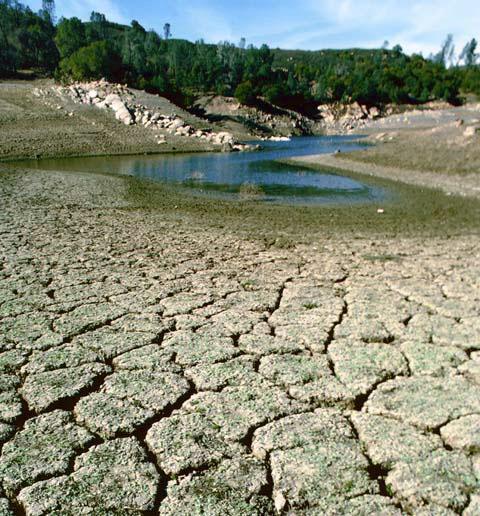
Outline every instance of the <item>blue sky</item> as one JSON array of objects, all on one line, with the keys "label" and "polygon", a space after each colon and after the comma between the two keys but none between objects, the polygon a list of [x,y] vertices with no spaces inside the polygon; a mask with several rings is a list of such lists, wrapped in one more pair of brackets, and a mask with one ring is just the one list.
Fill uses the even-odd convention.
[{"label": "blue sky", "polygon": [[[237,42],[244,36],[249,44],[259,45],[265,43],[272,47],[309,49],[363,47],[379,47],[386,39],[393,45],[399,43],[407,53],[421,52],[425,55],[438,50],[447,33],[453,33],[457,51],[472,37],[480,38],[480,0],[275,0],[243,0],[239,1],[217,0],[56,0],[57,14],[69,17],[76,16],[86,20],[92,10],[103,12],[110,20],[127,23],[136,18],[146,29],[154,29],[161,33],[165,22],[171,22],[173,36],[193,40],[202,38],[209,43],[224,40]],[[24,1],[34,10],[40,9],[41,0]]]}]

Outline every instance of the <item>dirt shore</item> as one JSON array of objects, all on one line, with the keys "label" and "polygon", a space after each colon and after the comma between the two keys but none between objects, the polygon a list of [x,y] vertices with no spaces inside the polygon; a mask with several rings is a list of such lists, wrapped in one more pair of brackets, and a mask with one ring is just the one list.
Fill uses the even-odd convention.
[{"label": "dirt shore", "polygon": [[[53,85],[52,81],[10,82],[0,82],[0,161],[19,159],[99,155],[136,154],[147,154],[163,152],[197,152],[219,150],[215,146],[197,139],[166,134],[166,143],[159,144],[156,137],[164,132],[150,129],[140,126],[127,126],[117,121],[111,112],[90,106],[75,103],[70,99],[53,96],[45,99],[34,96],[34,89],[40,87],[47,89]],[[137,91],[137,100],[168,115],[175,113],[183,118],[188,123],[198,128],[215,127],[181,109],[163,98]]]},{"label": "dirt shore", "polygon": [[[251,202],[226,203],[185,196],[165,186],[129,178],[97,174],[35,171],[3,163],[0,167],[0,465],[0,514],[197,515],[435,514],[474,516],[480,513],[480,323],[479,200],[398,183],[396,199],[385,206],[312,208],[272,206]],[[96,150],[94,134],[72,147],[63,131],[89,127],[90,114],[77,126],[50,109],[29,124],[25,110],[12,114],[9,141],[0,140],[4,158],[27,152],[88,152]],[[108,143],[109,121],[103,121],[97,141]],[[0,86],[4,120],[11,105]],[[135,128],[118,127],[126,139],[134,136]],[[381,185],[394,184],[380,177],[364,177]],[[429,186],[441,186],[437,175],[431,176]]]}]

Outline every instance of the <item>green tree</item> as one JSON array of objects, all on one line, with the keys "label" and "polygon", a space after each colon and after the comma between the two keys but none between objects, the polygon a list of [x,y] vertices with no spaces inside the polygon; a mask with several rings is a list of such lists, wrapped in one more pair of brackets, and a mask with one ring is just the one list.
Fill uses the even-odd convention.
[{"label": "green tree", "polygon": [[70,56],[82,47],[87,45],[87,42],[84,25],[79,18],[74,17],[70,19],[62,18],[58,24],[55,38],[55,42],[62,59]]}]

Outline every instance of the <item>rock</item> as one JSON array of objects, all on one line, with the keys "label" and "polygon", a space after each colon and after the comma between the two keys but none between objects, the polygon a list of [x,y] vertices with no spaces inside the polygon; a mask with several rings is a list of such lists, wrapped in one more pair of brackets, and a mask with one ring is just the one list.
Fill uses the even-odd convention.
[{"label": "rock", "polygon": [[100,515],[115,514],[121,515],[134,514],[142,514],[148,511],[153,511],[160,479],[154,465],[148,462],[146,454],[135,438],[126,438],[107,442],[92,448],[86,453],[78,457],[75,462],[74,472],[70,475],[42,481],[24,489],[19,494],[18,499],[25,509],[27,516],[45,516],[55,514],[96,514]]},{"label": "rock", "polygon": [[466,128],[463,134],[466,137],[472,137],[476,135],[476,133],[480,131],[480,128],[474,126],[470,126]]},{"label": "rock", "polygon": [[4,445],[0,462],[0,477],[7,492],[10,496],[14,496],[18,490],[33,483],[39,479],[64,474],[69,470],[71,460],[83,449],[93,441],[93,437],[89,432],[75,424],[71,414],[59,410],[27,420],[24,428],[15,436],[13,440]]}]

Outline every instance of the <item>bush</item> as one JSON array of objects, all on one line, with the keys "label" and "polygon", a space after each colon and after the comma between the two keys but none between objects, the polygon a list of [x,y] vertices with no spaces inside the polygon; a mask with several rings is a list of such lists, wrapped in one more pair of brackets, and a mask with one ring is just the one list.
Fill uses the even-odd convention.
[{"label": "bush", "polygon": [[236,99],[242,104],[250,105],[254,103],[256,99],[254,89],[250,81],[245,81],[247,82],[240,83],[235,90],[234,94]]},{"label": "bush", "polygon": [[119,80],[120,73],[122,68],[121,58],[106,41],[98,41],[80,49],[73,54],[68,58],[62,60],[60,64],[60,75],[76,81],[100,79],[104,77],[110,80]]}]

